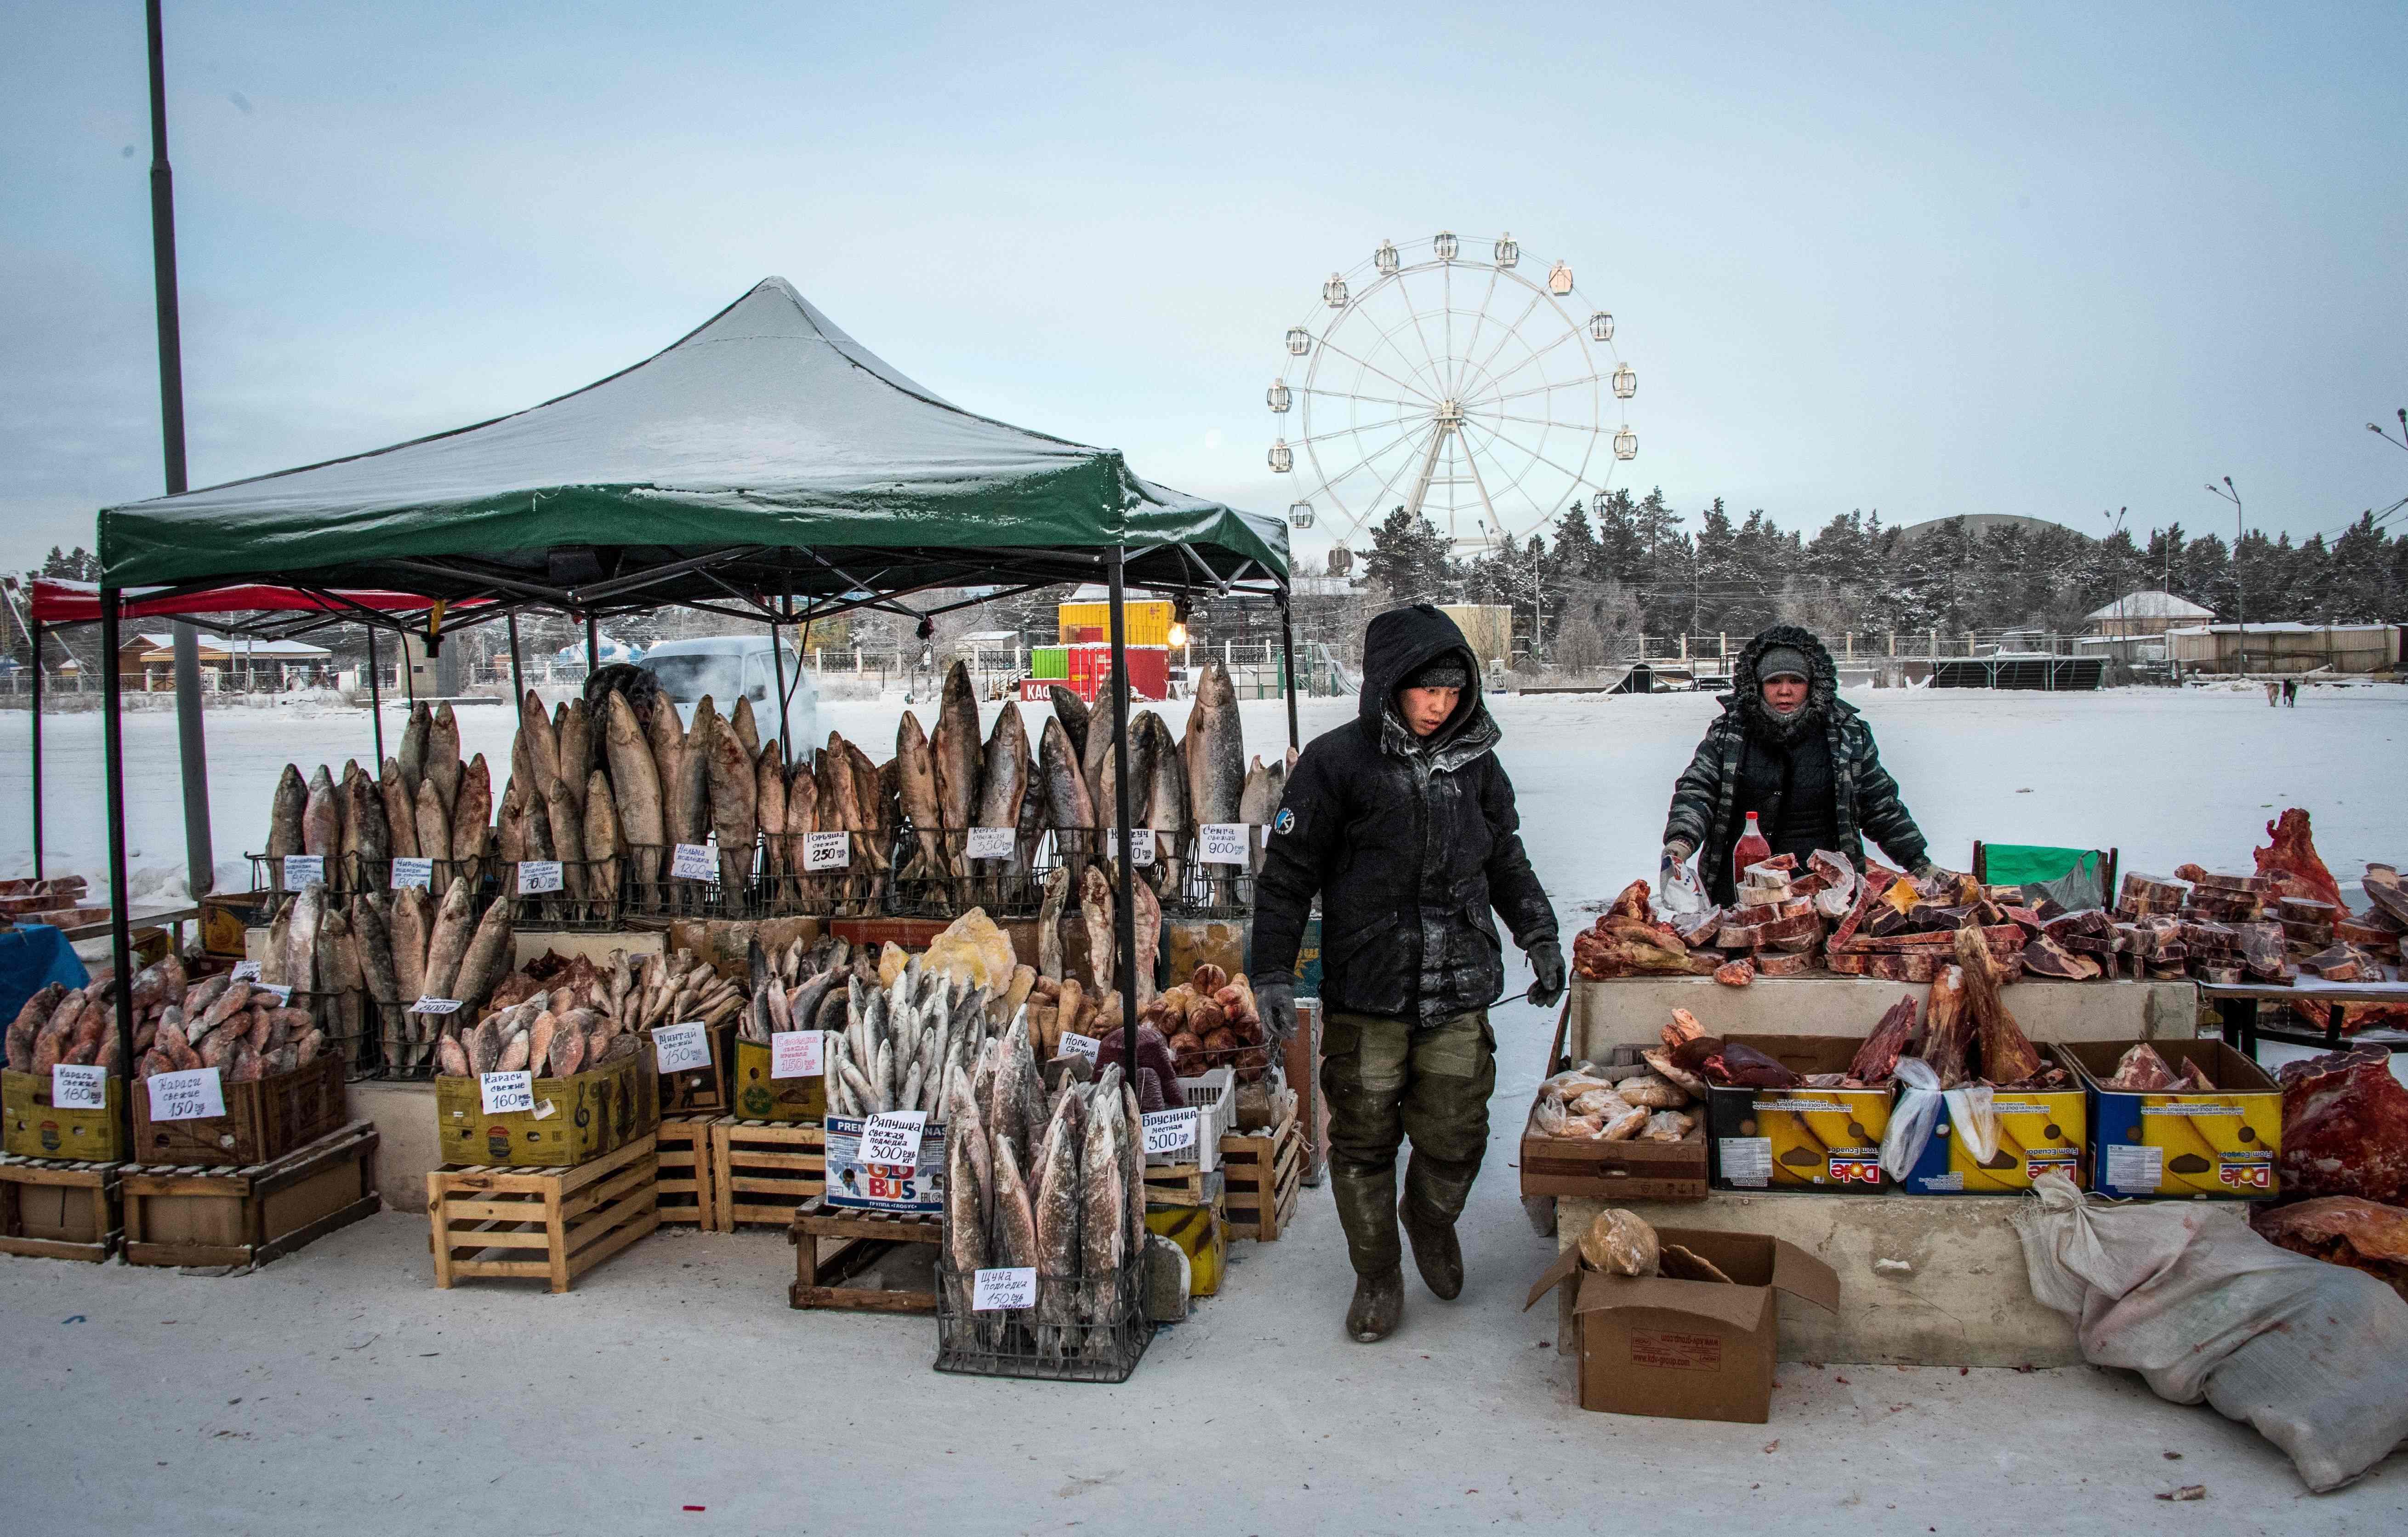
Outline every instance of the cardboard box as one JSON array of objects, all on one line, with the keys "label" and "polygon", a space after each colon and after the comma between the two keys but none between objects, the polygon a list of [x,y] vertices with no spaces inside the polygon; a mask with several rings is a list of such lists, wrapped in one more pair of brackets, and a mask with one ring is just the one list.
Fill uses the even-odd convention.
[{"label": "cardboard box", "polygon": [[1606,1275],[1584,1267],[1577,1246],[1566,1250],[1530,1290],[1525,1311],[1558,1286],[1575,1283],[1573,1309],[1578,1343],[1579,1402],[1586,1410],[1655,1416],[1766,1423],[1779,1346],[1778,1299],[1782,1291],[1835,1313],[1840,1301],[1838,1278],[1832,1269],[1787,1243],[1763,1235],[1659,1228],[1660,1242],[1680,1244],[1710,1261],[1733,1279],[1730,1284]]},{"label": "cardboard box", "polygon": [[[1863,1089],[1754,1089],[1710,1085],[1708,1114],[1715,1188],[1741,1190],[1813,1190],[1824,1193],[1881,1193],[1887,1184],[1878,1157],[1888,1122],[1892,1092],[1889,1086]],[[1803,1076],[1845,1071],[1863,1042],[1860,1037],[1739,1035],[1725,1038],[1728,1042],[1749,1046]]]},{"label": "cardboard box", "polygon": [[2084,1187],[2113,1196],[2264,1199],[2278,1194],[2284,1099],[2278,1085],[2258,1064],[2222,1041],[2210,1039],[2149,1041],[2175,1070],[2195,1060],[2218,1089],[2212,1093],[2130,1093],[2103,1086],[2125,1052],[2139,1041],[2063,1042],[2053,1048],[2083,1083],[2089,1123],[2089,1176]]},{"label": "cardboard box", "polygon": [[767,1045],[738,1040],[734,1049],[733,1113],[744,1119],[791,1124],[809,1124],[822,1122],[826,1109],[825,1078],[820,1075],[779,1080],[771,1077],[771,1050]]},{"label": "cardboard box", "polygon": [[123,1159],[122,1109],[125,1081],[115,1076],[106,1080],[105,1110],[55,1110],[50,1106],[52,1076],[0,1070],[0,1151],[32,1158],[112,1162]]},{"label": "cardboard box", "polygon": [[946,1131],[941,1122],[924,1125],[916,1168],[864,1163],[858,1156],[865,1119],[829,1116],[824,1120],[824,1206],[830,1209],[881,1212],[910,1215],[940,1215],[943,1209]]},{"label": "cardboard box", "polygon": [[2041,1173],[2062,1172],[2081,1184],[2087,1165],[2087,1108],[2085,1091],[2079,1087],[2046,1091],[2000,1090],[1993,1093],[2000,1142],[1987,1162],[1975,1160],[1963,1138],[1957,1136],[1944,1098],[1931,1141],[1897,1188],[1910,1194],[2012,1194],[2028,1191]]},{"label": "cardboard box", "polygon": [[531,1168],[570,1167],[599,1157],[652,1132],[660,1118],[657,1075],[648,1047],[600,1068],[565,1078],[537,1078],[532,1085],[537,1110],[487,1115],[483,1110],[480,1080],[475,1077],[436,1077],[438,1159],[446,1165],[489,1165]]}]

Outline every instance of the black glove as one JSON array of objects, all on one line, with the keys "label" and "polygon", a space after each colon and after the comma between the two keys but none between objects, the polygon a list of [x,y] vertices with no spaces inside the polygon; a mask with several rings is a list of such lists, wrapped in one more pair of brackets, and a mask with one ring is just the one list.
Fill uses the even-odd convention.
[{"label": "black glove", "polygon": [[1297,1028],[1295,984],[1291,977],[1283,976],[1275,979],[1255,979],[1254,985],[1256,1007],[1265,1030],[1273,1045],[1283,1045],[1294,1036]]},{"label": "black glove", "polygon": [[1526,995],[1527,1002],[1543,1007],[1552,1006],[1561,999],[1566,990],[1567,975],[1562,951],[1555,940],[1547,940],[1534,945],[1526,954],[1535,974],[1535,981]]}]

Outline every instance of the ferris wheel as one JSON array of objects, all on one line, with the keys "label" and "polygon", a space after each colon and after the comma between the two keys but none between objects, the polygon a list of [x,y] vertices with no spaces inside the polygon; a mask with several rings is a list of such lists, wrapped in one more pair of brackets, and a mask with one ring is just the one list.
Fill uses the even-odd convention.
[{"label": "ferris wheel", "polygon": [[1401,248],[1384,239],[1367,261],[1326,279],[1316,308],[1284,334],[1285,366],[1266,393],[1277,437],[1268,454],[1272,472],[1301,475],[1304,484],[1288,510],[1292,527],[1333,527],[1342,547],[1399,507],[1426,515],[1459,547],[1490,546],[1525,537],[1552,522],[1572,500],[1603,494],[1617,465],[1636,457],[1638,444],[1626,412],[1638,378],[1614,349],[1615,318],[1578,294],[1570,265],[1560,260],[1536,274],[1510,235],[1477,242],[1444,232]]}]

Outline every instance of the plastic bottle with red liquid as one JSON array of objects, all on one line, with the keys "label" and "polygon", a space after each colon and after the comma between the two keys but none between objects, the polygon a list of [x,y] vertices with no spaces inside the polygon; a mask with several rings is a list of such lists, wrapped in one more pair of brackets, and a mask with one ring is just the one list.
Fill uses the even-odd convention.
[{"label": "plastic bottle with red liquid", "polygon": [[1770,858],[1772,851],[1761,830],[1757,812],[1746,812],[1745,829],[1734,846],[1731,873],[1734,889],[1743,883],[1743,872],[1747,867]]}]

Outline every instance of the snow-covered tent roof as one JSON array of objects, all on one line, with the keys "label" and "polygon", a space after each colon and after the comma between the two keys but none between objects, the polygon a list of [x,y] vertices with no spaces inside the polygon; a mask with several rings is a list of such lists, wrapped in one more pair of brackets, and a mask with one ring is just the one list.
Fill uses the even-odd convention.
[{"label": "snow-covered tent roof", "polygon": [[2214,610],[2161,590],[2143,590],[2127,595],[2095,610],[2086,616],[2088,622],[2143,619],[2187,620],[2214,618]]},{"label": "snow-covered tent roof", "polygon": [[1117,452],[1080,445],[974,414],[940,398],[856,343],[781,279],[769,278],[664,352],[586,388],[509,416],[364,454],[101,511],[97,542],[109,584],[195,583],[246,577],[407,589],[450,599],[492,596],[605,614],[680,600],[726,601],[732,594],[796,593],[833,598],[990,582],[1091,581],[1112,548],[1126,548],[1133,585],[1184,586],[1249,579],[1283,582],[1288,566],[1285,524],[1151,484],[1131,473]]}]

